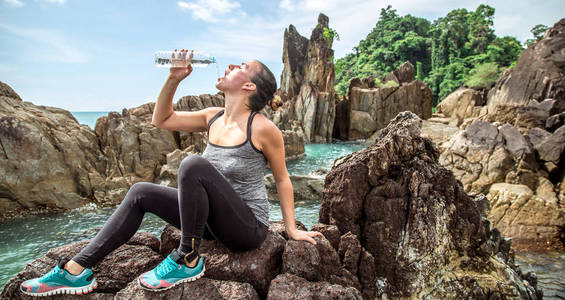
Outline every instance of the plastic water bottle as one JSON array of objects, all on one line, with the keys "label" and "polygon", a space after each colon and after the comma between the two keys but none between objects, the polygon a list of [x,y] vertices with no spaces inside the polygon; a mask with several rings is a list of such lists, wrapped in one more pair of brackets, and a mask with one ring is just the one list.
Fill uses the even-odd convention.
[{"label": "plastic water bottle", "polygon": [[193,54],[192,60],[189,59],[190,52],[170,51],[155,51],[155,66],[164,68],[179,67],[187,67],[190,63],[194,67],[207,67],[209,64],[216,63],[216,58],[205,53],[201,52],[194,51]]}]

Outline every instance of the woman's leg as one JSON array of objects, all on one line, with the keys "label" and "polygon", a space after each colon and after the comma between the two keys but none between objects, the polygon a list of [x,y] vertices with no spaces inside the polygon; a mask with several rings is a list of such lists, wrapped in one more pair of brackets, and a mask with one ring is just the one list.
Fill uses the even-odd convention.
[{"label": "woman's leg", "polygon": [[259,222],[251,210],[231,185],[208,160],[198,155],[190,155],[181,162],[178,173],[180,217],[182,235],[178,252],[182,255],[188,254],[189,261],[198,255],[198,247],[205,228],[206,223],[213,236],[218,239],[227,247],[233,250],[247,250],[259,247],[266,237],[267,227]]},{"label": "woman's leg", "polygon": [[133,185],[127,193],[123,201],[90,243],[79,253],[71,259],[83,267],[90,268],[96,264],[108,254],[129,240],[135,233],[138,229],[146,212],[151,212],[158,216],[175,227],[180,228],[180,221],[178,197],[178,189],[145,182],[140,182]]}]

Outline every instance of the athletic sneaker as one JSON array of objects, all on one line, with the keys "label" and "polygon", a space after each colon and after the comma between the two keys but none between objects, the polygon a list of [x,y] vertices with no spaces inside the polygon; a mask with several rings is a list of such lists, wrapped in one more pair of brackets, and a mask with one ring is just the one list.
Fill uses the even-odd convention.
[{"label": "athletic sneaker", "polygon": [[73,275],[64,269],[64,265],[68,260],[64,257],[62,257],[57,265],[50,271],[41,277],[28,280],[22,283],[20,286],[21,291],[25,294],[32,296],[45,296],[57,294],[85,294],[90,292],[97,287],[97,284],[91,269],[85,268],[80,275]]},{"label": "athletic sneaker", "polygon": [[180,283],[185,282],[193,281],[200,278],[204,275],[205,269],[203,258],[199,256],[195,267],[191,268],[182,263],[180,264],[175,261],[179,261],[180,257],[175,250],[170,254],[156,267],[152,270],[142,274],[138,278],[138,282],[141,287],[148,290],[155,291],[166,290]]}]

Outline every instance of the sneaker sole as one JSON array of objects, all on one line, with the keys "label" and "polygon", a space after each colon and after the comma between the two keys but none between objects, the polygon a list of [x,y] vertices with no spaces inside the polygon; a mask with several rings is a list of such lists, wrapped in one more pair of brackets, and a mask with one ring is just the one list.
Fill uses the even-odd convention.
[{"label": "sneaker sole", "polygon": [[95,279],[93,279],[93,281],[89,285],[81,287],[66,287],[46,292],[40,293],[27,292],[20,289],[21,292],[27,295],[32,296],[47,296],[61,294],[69,294],[76,295],[87,294],[91,292],[95,289],[97,288],[97,283]]},{"label": "sneaker sole", "polygon": [[153,289],[144,286],[141,282],[138,275],[137,279],[138,285],[145,290],[155,292],[167,290],[172,288],[179,284],[187,282],[191,282],[196,280],[202,277],[203,276],[206,269],[204,265],[202,271],[198,274],[192,277],[180,280],[176,282],[170,286],[165,288]]}]

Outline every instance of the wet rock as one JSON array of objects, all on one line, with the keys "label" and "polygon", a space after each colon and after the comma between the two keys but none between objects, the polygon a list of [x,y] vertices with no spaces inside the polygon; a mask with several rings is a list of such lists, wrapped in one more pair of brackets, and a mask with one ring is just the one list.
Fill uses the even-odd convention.
[{"label": "wet rock", "polygon": [[[153,250],[159,242],[157,238],[149,234],[137,233],[130,241],[112,252],[96,265],[92,268],[98,285],[94,292],[81,299],[111,299],[115,293],[123,288],[140,274],[153,268],[162,261],[163,257]],[[73,243],[49,250],[45,256],[41,257],[26,265],[24,269],[7,282],[0,296],[1,299],[36,299],[20,293],[19,287],[22,282],[29,279],[41,276],[53,268],[58,262],[60,257],[64,256],[71,258],[79,252],[88,244],[88,240]],[[52,299],[71,299],[71,296],[53,296]]]},{"label": "wet rock", "polygon": [[345,287],[335,284],[331,284],[327,282],[310,282],[302,278],[292,274],[280,274],[271,283],[267,297],[268,300],[283,299],[294,299],[298,300],[309,299],[359,299],[359,300],[363,299],[360,292],[356,289],[351,287]]},{"label": "wet rock", "polygon": [[[364,269],[357,265],[360,281],[366,288],[371,279],[376,280],[374,293],[378,297],[388,297],[455,298],[464,297],[476,289],[500,293],[501,297],[537,297],[535,285],[521,279],[519,271],[505,262],[500,262],[496,256],[480,253],[476,250],[489,239],[488,223],[483,222],[478,205],[464,191],[463,187],[452,174],[438,163],[439,152],[429,139],[420,136],[421,119],[409,111],[399,114],[388,126],[379,132],[376,142],[367,148],[351,154],[336,163],[326,178],[319,222],[337,226],[342,234],[350,233],[349,238],[356,236],[360,244],[374,259],[374,276],[367,276],[361,272],[372,272],[370,268]],[[358,259],[366,262],[370,260],[361,249],[360,255],[352,252],[351,261]],[[500,134],[494,130],[481,133],[487,136],[493,135],[493,143]],[[463,284],[457,279],[467,275],[469,284]],[[340,249],[357,249],[351,241],[351,247],[340,247]],[[504,250],[500,246],[496,255]]]},{"label": "wet rock", "polygon": [[168,300],[179,299],[192,299],[196,300],[221,299],[229,300],[233,299],[250,300],[259,299],[257,293],[250,284],[238,282],[216,280],[204,278],[195,281],[180,284],[170,289],[159,292],[148,291],[140,287],[136,281],[131,282],[127,287],[116,294],[115,299],[117,300],[158,299]]}]

